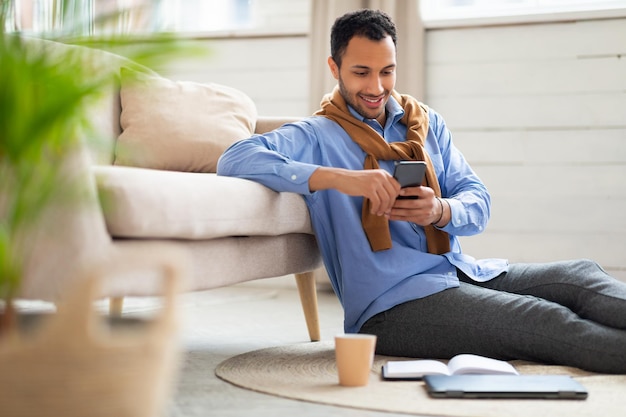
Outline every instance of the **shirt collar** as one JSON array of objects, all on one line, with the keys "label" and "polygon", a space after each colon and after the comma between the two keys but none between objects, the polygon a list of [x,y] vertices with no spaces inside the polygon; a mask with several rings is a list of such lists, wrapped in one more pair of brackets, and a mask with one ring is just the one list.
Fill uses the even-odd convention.
[{"label": "shirt collar", "polygon": [[[393,96],[390,96],[386,104],[385,109],[387,113],[387,120],[386,124],[395,123],[399,120],[404,116],[404,111],[400,104],[397,102]],[[367,123],[373,119],[367,119],[360,115],[352,106],[348,105],[347,106],[350,112],[355,118],[363,122]]]}]

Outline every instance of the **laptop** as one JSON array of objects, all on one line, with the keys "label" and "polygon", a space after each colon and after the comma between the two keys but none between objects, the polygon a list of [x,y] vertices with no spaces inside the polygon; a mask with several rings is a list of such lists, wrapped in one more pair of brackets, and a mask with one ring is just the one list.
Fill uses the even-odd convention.
[{"label": "laptop", "polygon": [[585,399],[588,395],[587,390],[579,383],[570,377],[562,375],[454,375],[450,376],[436,375],[426,375],[424,379],[426,388],[430,396],[436,398],[530,398],[553,399]]}]

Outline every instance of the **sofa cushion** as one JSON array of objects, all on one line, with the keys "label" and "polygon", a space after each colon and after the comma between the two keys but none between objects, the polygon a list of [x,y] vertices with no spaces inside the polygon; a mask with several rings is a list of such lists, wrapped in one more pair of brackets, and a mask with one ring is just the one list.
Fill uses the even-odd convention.
[{"label": "sofa cushion", "polygon": [[215,172],[218,158],[227,147],[235,141],[249,137],[254,131],[257,114],[255,105],[247,95],[233,88],[216,84],[204,84],[182,81],[175,82],[158,76],[143,74],[127,68],[121,68],[121,121],[122,132],[117,141],[114,164],[118,165],[191,172]]},{"label": "sofa cushion", "polygon": [[128,238],[157,238],[202,240],[229,236],[278,235],[293,233],[313,233],[311,227],[307,208],[301,196],[291,193],[277,193],[256,182],[213,174],[175,172],[128,167],[106,166],[93,166],[104,210],[107,227],[112,236]]}]

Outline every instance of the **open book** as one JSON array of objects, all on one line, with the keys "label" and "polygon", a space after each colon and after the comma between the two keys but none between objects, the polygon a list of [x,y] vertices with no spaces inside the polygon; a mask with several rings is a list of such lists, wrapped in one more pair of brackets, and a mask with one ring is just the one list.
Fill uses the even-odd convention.
[{"label": "open book", "polygon": [[418,360],[388,361],[382,368],[382,375],[384,379],[407,380],[418,380],[427,375],[450,375],[473,374],[499,374],[503,375],[507,374],[514,375],[518,374],[515,368],[507,362],[481,356],[470,354],[460,354],[449,360],[448,364],[435,360]]}]

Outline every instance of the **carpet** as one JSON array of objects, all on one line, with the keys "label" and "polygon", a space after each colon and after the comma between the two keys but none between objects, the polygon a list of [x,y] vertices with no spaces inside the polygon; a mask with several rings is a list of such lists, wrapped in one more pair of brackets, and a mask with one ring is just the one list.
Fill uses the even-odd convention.
[{"label": "carpet", "polygon": [[588,417],[624,416],[623,398],[626,393],[626,375],[607,375],[590,373],[575,368],[556,366],[547,366],[521,361],[511,362],[521,374],[563,374],[572,376],[588,389],[589,397],[585,400],[483,399],[432,399],[427,394],[421,381],[383,381],[380,377],[380,368],[388,359],[399,359],[376,355],[368,386],[355,388],[338,386],[334,355],[334,342],[325,341],[262,349],[233,357],[222,362],[216,369],[216,375],[223,380],[243,388],[280,397],[316,403],[361,409],[419,415],[501,417],[553,416],[560,415]]}]

